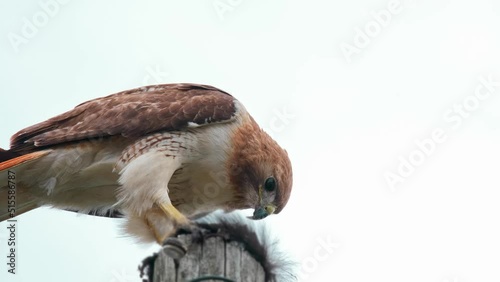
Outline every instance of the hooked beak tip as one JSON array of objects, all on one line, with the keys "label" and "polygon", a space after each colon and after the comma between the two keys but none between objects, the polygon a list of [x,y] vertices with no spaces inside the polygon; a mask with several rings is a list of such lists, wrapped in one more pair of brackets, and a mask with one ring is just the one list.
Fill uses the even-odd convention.
[{"label": "hooked beak tip", "polygon": [[266,217],[269,215],[267,211],[263,207],[259,207],[257,208],[256,208],[253,214],[253,215],[252,219],[256,220],[265,218]]}]

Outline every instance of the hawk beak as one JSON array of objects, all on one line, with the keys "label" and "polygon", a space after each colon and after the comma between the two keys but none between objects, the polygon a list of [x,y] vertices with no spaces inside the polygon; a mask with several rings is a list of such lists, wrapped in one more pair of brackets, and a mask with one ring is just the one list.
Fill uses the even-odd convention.
[{"label": "hawk beak", "polygon": [[264,207],[261,206],[256,208],[253,214],[253,215],[252,219],[259,220],[257,219],[262,219],[274,213],[275,209],[276,209],[274,205],[268,204],[270,205],[268,205]]},{"label": "hawk beak", "polygon": [[256,207],[254,211],[252,219],[256,220],[265,218],[269,215],[273,214],[275,212],[276,208],[277,207],[272,204],[268,204],[264,206],[262,204],[262,198],[263,188],[261,184],[258,189],[259,202],[259,206]]}]

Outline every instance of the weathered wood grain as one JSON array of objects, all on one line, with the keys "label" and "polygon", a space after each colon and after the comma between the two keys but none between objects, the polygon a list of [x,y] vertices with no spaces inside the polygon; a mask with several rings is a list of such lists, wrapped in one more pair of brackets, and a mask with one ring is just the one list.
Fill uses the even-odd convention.
[{"label": "weathered wood grain", "polygon": [[[214,276],[227,278],[234,281],[253,282],[257,282],[265,281],[265,274],[262,265],[253,258],[244,248],[244,243],[233,241],[228,241],[221,237],[216,236],[210,237],[200,242],[192,243],[189,235],[182,235],[177,238],[187,247],[187,254],[177,262],[163,251],[159,253],[156,259],[154,269],[154,282],[185,282],[194,279],[209,276]],[[203,280],[217,282],[222,280]]]}]

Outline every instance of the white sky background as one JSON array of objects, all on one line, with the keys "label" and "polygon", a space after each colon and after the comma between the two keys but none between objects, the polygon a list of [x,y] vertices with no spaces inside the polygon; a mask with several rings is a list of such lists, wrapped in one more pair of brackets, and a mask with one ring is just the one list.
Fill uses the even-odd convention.
[{"label": "white sky background", "polygon": [[[17,47],[10,42],[13,33],[23,37],[22,27],[44,12],[40,1],[1,1],[0,6],[0,147],[7,148],[10,136],[19,130],[70,109],[83,101],[146,84],[178,82],[193,82],[213,85],[228,91],[242,101],[258,122],[289,152],[294,168],[294,189],[288,205],[280,215],[266,219],[289,253],[302,263],[301,281],[426,281],[440,282],[498,281],[500,260],[500,178],[500,85],[493,86],[490,96],[480,100],[473,96],[482,76],[500,82],[500,2],[493,0],[465,1],[427,0],[401,1],[399,10],[385,26],[351,56],[346,57],[341,50],[342,43],[355,46],[356,29],[375,28],[373,12],[387,9],[389,1],[235,1],[69,1],[48,17],[48,21]],[[7,232],[5,223],[0,223],[0,281],[139,281],[136,269],[139,262],[160,247],[156,246],[137,246],[119,232],[117,220],[90,217],[56,210],[39,209],[18,217],[18,275],[7,274],[5,261]],[[384,176],[388,172],[396,173],[402,159],[423,154],[415,142],[430,138],[439,128],[445,137],[404,182],[391,189]],[[220,16],[214,8],[214,3],[232,5],[232,9]],[[452,110],[466,100],[469,104],[463,118]],[[319,241],[331,243],[327,249]]]}]

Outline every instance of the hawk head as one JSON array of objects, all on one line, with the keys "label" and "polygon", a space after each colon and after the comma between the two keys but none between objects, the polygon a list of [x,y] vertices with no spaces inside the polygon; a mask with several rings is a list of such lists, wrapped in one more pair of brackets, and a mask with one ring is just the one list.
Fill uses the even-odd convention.
[{"label": "hawk head", "polygon": [[261,219],[273,214],[279,213],[286,205],[290,196],[292,188],[292,167],[287,152],[283,149],[266,133],[253,121],[246,124],[237,131],[233,139],[233,151],[230,163],[229,172],[232,189],[236,191],[238,208],[254,208],[253,219]]}]

